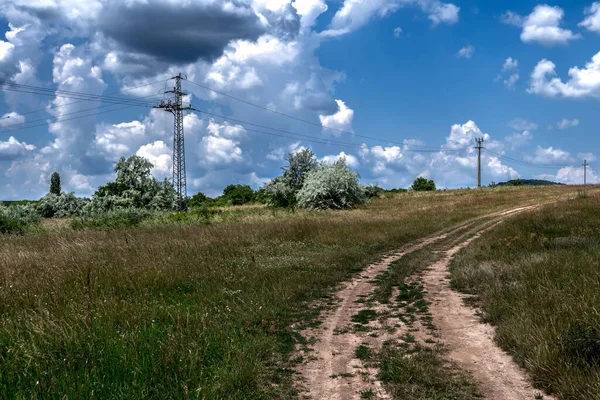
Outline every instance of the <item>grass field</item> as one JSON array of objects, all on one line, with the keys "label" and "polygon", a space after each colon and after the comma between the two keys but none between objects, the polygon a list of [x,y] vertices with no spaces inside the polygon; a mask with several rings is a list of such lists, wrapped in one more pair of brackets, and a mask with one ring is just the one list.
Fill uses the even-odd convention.
[{"label": "grass field", "polygon": [[[302,212],[291,213],[258,208],[222,212],[213,224],[185,219],[166,224],[144,223],[135,228],[104,231],[91,229],[73,230],[61,223],[43,233],[0,236],[0,392],[4,398],[31,399],[66,399],[89,398],[134,399],[147,398],[264,399],[297,397],[291,383],[292,350],[301,337],[296,333],[303,324],[313,323],[319,309],[309,306],[312,300],[326,298],[333,288],[385,252],[478,215],[516,205],[533,203],[577,193],[576,187],[546,187],[450,191],[424,194],[408,193],[374,201],[364,208],[348,211],[312,213]],[[590,246],[579,229],[576,239],[554,240],[563,236],[549,236],[547,243],[538,238],[540,246]],[[554,286],[544,286],[537,291],[539,301],[554,299]],[[590,286],[578,275],[572,285],[575,295]],[[529,235],[510,242],[513,250],[528,244]],[[473,280],[465,275],[460,286],[475,290]],[[573,304],[581,311],[598,299],[597,294],[585,304]],[[593,198],[572,204],[589,204],[591,214]],[[600,236],[598,229],[584,224],[590,232]],[[534,325],[540,330],[550,315]]]},{"label": "grass field", "polygon": [[483,308],[485,319],[497,326],[496,341],[507,351],[531,374],[537,386],[559,395],[563,399],[600,399],[600,197],[596,194],[547,206],[509,219],[499,227],[485,234],[471,245],[461,251],[450,266],[454,288],[476,295],[474,301]]}]

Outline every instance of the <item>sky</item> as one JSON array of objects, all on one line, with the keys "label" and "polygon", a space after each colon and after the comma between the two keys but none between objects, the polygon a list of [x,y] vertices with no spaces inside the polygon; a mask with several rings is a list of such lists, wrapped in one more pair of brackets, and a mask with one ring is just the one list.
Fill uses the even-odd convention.
[{"label": "sky", "polygon": [[90,197],[98,186],[114,179],[113,165],[121,157],[144,156],[154,164],[153,173],[159,179],[172,177],[173,115],[152,106],[170,98],[176,74],[183,73],[184,102],[197,110],[186,112],[184,120],[188,194],[219,195],[227,184],[247,184],[256,189],[281,173],[287,154],[309,147],[321,161],[330,163],[341,157],[360,174],[362,183],[376,183],[385,188],[408,187],[418,175],[434,180],[439,188],[474,187],[477,182],[477,153],[474,138],[483,137],[482,183],[534,178],[583,184],[583,159],[588,161],[587,182],[600,183],[597,161],[600,85],[600,2],[570,0],[547,3],[534,1],[434,0],[123,0],[3,0],[0,5],[0,177],[0,200],[35,199],[47,193],[52,172],[61,173],[63,190]]}]

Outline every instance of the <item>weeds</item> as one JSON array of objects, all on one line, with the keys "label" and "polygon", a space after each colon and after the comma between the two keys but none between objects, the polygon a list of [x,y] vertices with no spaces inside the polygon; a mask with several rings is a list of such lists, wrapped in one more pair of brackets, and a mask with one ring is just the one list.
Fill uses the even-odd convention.
[{"label": "weeds", "polygon": [[[503,189],[416,194],[409,193],[372,201],[367,207],[351,211],[273,213],[267,208],[250,208],[214,214],[210,224],[158,223],[153,220],[123,219],[134,223],[87,221],[78,226],[102,229],[63,230],[35,235],[0,235],[0,390],[4,398],[119,398],[288,399],[298,397],[292,385],[293,349],[304,340],[295,333],[298,326],[315,323],[320,308],[309,306],[385,252],[488,211],[565,194],[570,187],[532,190]],[[103,229],[134,225],[135,229]]]},{"label": "weeds", "polygon": [[578,197],[569,201],[547,206],[535,212],[512,217],[497,228],[483,235],[480,239],[461,251],[450,265],[453,286],[462,291],[476,295],[469,301],[481,306],[485,320],[497,326],[496,339],[500,346],[513,355],[516,361],[530,373],[537,387],[556,394],[561,398],[597,398],[600,388],[600,282],[598,271],[600,267],[600,216],[597,194],[592,194],[590,189],[586,198]]}]

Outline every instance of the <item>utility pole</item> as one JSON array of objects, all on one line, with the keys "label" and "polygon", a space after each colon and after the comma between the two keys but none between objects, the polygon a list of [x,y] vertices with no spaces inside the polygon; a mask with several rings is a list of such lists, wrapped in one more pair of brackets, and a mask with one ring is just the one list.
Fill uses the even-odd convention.
[{"label": "utility pole", "polygon": [[584,168],[584,187],[587,183],[587,167],[588,165],[587,160],[584,160],[583,166]]},{"label": "utility pole", "polygon": [[185,209],[185,200],[187,196],[186,179],[185,149],[184,140],[184,130],[183,125],[184,111],[195,109],[189,105],[184,107],[181,98],[187,94],[182,92],[181,80],[186,79],[181,73],[176,76],[171,78],[175,80],[175,88],[164,93],[174,93],[174,99],[166,101],[162,100],[158,106],[154,106],[154,108],[160,108],[172,113],[174,117],[173,162],[173,174],[172,183],[177,193],[177,198],[176,209],[181,211]]},{"label": "utility pole", "polygon": [[481,189],[481,150],[485,148],[481,146],[483,145],[484,139],[482,138],[476,138],[475,140],[478,146],[474,147],[478,150],[478,161],[477,180],[477,187]]}]

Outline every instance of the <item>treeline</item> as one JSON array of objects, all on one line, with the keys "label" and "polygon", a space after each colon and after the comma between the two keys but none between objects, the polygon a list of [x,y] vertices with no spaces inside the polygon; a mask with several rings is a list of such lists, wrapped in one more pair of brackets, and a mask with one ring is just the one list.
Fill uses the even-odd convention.
[{"label": "treeline", "polygon": [[[384,190],[376,184],[364,185],[359,183],[359,174],[351,170],[343,157],[332,164],[318,161],[312,150],[305,149],[288,155],[281,174],[256,191],[247,185],[233,184],[226,186],[222,195],[214,198],[198,193],[178,204],[176,192],[168,180],[159,181],[150,174],[154,165],[142,157],[136,156],[120,159],[114,169],[116,176],[114,181],[99,187],[91,198],[83,198],[62,191],[59,173],[52,175],[48,194],[37,201],[10,202],[8,206],[0,205],[0,233],[24,231],[30,225],[37,224],[44,218],[72,218],[71,226],[75,228],[88,227],[111,227],[135,225],[159,212],[192,209],[205,220],[213,214],[205,209],[215,207],[236,206],[248,204],[267,204],[273,207],[290,209],[301,208],[316,210],[353,208],[385,193],[396,193],[407,189]],[[420,177],[413,184],[410,190],[423,191],[436,189],[433,181]]]}]

